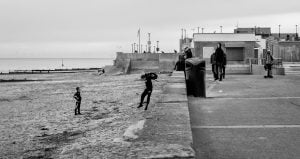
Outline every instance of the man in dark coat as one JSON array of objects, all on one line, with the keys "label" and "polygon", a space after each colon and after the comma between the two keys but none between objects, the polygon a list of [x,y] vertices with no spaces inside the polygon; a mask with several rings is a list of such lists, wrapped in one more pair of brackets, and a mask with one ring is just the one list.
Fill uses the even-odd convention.
[{"label": "man in dark coat", "polygon": [[222,69],[224,62],[224,52],[221,47],[222,46],[221,43],[218,43],[218,45],[215,53],[216,65],[216,71],[217,79],[219,79],[219,81],[222,81]]}]

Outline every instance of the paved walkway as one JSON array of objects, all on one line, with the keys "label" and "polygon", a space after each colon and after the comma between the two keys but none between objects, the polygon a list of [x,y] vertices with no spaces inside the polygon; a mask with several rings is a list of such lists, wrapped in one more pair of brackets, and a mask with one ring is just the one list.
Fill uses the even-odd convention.
[{"label": "paved walkway", "polygon": [[193,143],[197,158],[202,159],[270,159],[300,159],[300,76],[277,76],[273,79],[265,79],[261,76],[247,75],[229,75],[223,82],[210,82],[212,83],[207,90],[207,99],[189,97],[189,107],[191,119],[191,124],[193,136]]}]

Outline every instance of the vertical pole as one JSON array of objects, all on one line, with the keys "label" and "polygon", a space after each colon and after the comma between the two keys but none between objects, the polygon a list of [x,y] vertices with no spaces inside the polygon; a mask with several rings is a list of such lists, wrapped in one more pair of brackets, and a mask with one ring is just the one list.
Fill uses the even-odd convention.
[{"label": "vertical pole", "polygon": [[136,50],[136,43],[134,43],[134,54]]},{"label": "vertical pole", "polygon": [[281,25],[277,25],[279,26],[279,40],[281,36],[280,33],[280,29]]},{"label": "vertical pole", "polygon": [[296,25],[296,33],[297,35],[297,31],[298,25]]},{"label": "vertical pole", "polygon": [[132,53],[134,53],[134,51],[133,44],[131,44],[132,49]]},{"label": "vertical pole", "polygon": [[181,39],[183,39],[183,31],[184,29],[182,27],[181,32]]},{"label": "vertical pole", "polygon": [[158,51],[159,49],[158,50],[159,46],[159,41],[157,41],[157,47],[156,45],[157,49]]},{"label": "vertical pole", "polygon": [[184,37],[186,40],[186,29],[184,29]]},{"label": "vertical pole", "polygon": [[138,52],[141,53],[141,47],[140,44],[141,46],[140,41],[140,28],[139,31],[139,47]]},{"label": "vertical pole", "polygon": [[153,53],[156,53],[155,46],[153,46],[153,50],[154,48]]},{"label": "vertical pole", "polygon": [[220,33],[222,33],[222,27],[224,26],[220,26]]},{"label": "vertical pole", "polygon": [[204,32],[204,28],[200,28],[202,29],[202,35]]},{"label": "vertical pole", "polygon": [[148,33],[148,39],[149,37],[148,42],[148,52],[151,53],[151,40],[150,39],[151,33]]},{"label": "vertical pole", "polygon": [[198,31],[199,34],[199,31],[200,27],[197,27]]}]

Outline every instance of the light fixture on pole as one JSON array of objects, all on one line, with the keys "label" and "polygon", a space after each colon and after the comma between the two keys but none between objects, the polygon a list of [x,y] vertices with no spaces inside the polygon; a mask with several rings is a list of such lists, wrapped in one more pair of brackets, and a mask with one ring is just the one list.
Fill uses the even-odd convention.
[{"label": "light fixture on pole", "polygon": [[134,54],[136,51],[136,43],[134,43]]},{"label": "light fixture on pole", "polygon": [[280,31],[280,30],[281,25],[280,24],[278,25],[279,29],[279,40],[281,38]]}]

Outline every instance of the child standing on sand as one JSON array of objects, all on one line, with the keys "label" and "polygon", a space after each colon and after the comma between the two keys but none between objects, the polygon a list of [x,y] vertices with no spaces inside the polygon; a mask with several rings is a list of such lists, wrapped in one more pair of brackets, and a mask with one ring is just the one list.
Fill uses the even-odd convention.
[{"label": "child standing on sand", "polygon": [[80,115],[81,114],[80,111],[81,98],[82,100],[80,93],[80,88],[78,87],[76,87],[76,92],[73,97],[76,101],[75,110],[75,115],[78,115],[76,114]]}]

